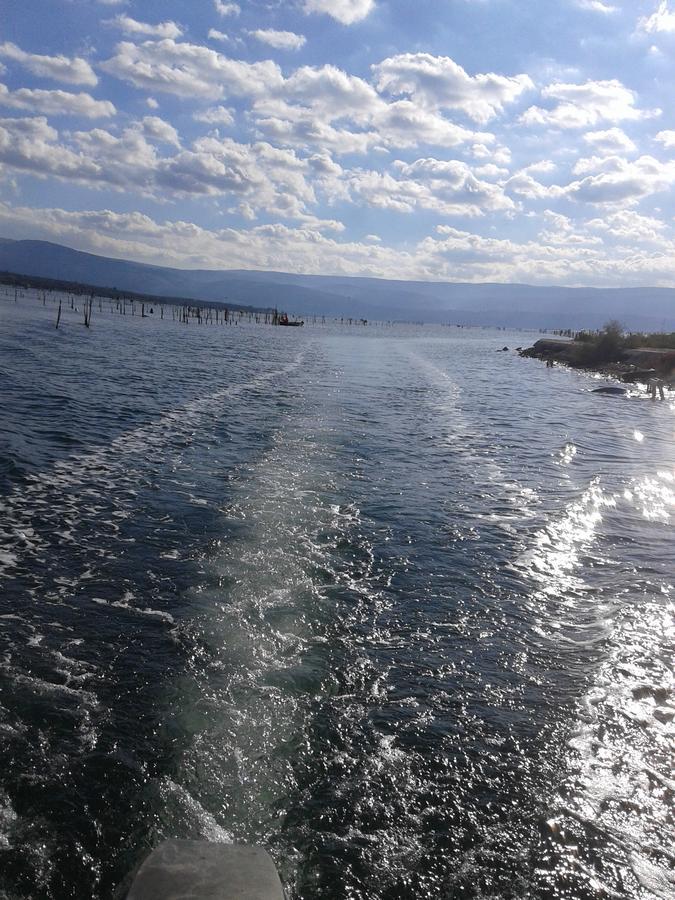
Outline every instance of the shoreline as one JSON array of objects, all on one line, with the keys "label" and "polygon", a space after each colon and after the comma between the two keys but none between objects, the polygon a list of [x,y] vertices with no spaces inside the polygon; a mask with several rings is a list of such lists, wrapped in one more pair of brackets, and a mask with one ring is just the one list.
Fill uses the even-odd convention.
[{"label": "shoreline", "polygon": [[580,356],[587,346],[584,342],[554,338],[541,338],[531,347],[517,351],[522,358],[532,358],[544,361],[550,366],[559,365],[588,374],[605,376],[626,385],[642,384],[654,391],[672,386],[675,355],[672,350],[649,347],[632,348],[621,350],[618,359],[592,364],[579,362]]}]

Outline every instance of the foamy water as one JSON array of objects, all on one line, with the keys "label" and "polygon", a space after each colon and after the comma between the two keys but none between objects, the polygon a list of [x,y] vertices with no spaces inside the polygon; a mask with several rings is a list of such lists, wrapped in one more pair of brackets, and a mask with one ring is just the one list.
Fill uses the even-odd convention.
[{"label": "foamy water", "polygon": [[150,847],[166,836],[261,843],[274,855],[290,895],[299,898],[666,898],[673,895],[672,811],[673,683],[673,513],[675,506],[675,411],[670,404],[594,396],[585,377],[494,350],[528,342],[527,336],[443,329],[214,327],[100,314],[86,331],[68,309],[56,332],[53,307],[0,299],[0,359],[5,416],[0,461],[0,894],[9,898],[110,897]]}]

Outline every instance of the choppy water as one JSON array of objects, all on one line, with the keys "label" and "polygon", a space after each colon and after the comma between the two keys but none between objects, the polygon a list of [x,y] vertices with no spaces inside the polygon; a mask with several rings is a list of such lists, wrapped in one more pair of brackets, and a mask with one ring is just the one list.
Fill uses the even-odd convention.
[{"label": "choppy water", "polygon": [[209,327],[94,313],[91,331],[76,324],[73,313],[54,331],[52,307],[0,297],[0,662],[0,896],[7,898],[110,898],[142,856],[164,836],[261,842],[276,858],[290,895],[299,898],[671,898],[673,894],[673,735],[675,406],[592,395],[589,378],[494,350],[531,340],[526,336],[444,329]]}]

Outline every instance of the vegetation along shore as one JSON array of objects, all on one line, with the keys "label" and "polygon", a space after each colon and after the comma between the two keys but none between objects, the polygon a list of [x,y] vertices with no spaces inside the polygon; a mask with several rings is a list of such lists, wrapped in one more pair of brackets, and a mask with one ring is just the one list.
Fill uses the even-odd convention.
[{"label": "vegetation along shore", "polygon": [[658,394],[663,398],[665,389],[675,386],[675,332],[627,333],[618,321],[609,321],[600,331],[560,332],[553,338],[548,337],[540,339],[530,348],[520,351],[521,356],[544,360],[549,365],[559,364],[612,377],[624,383],[646,385],[654,397]]}]

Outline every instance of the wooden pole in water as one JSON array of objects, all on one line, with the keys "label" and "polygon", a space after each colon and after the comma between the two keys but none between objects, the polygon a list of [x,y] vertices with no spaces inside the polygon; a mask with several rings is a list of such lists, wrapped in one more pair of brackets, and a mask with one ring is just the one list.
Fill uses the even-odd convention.
[{"label": "wooden pole in water", "polygon": [[58,329],[60,321],[62,305],[62,302],[60,298],[59,302],[58,313],[57,311],[56,329]]},{"label": "wooden pole in water", "polygon": [[89,328],[90,324],[93,306],[94,295],[93,291],[89,298],[85,298],[84,303],[84,323],[87,328]]}]

